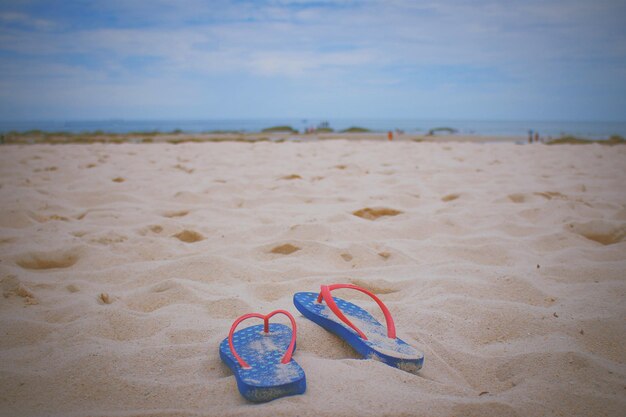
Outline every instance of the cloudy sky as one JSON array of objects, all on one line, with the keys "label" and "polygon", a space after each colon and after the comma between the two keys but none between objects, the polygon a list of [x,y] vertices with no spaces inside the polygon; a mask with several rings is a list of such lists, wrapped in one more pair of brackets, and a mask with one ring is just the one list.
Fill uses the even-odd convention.
[{"label": "cloudy sky", "polygon": [[453,118],[491,120],[626,120],[626,1],[584,0],[467,1],[371,0],[300,1],[296,0],[150,0],[58,1],[0,0],[0,120],[160,119],[284,118],[288,117],[333,118]]}]

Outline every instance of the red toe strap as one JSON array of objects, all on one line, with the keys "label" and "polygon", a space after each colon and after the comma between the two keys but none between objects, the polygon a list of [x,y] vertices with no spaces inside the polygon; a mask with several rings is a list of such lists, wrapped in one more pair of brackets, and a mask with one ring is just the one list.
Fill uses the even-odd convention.
[{"label": "red toe strap", "polygon": [[395,325],[389,311],[383,302],[373,293],[363,288],[350,284],[334,284],[328,286],[322,285],[317,301],[319,303],[324,300],[331,311],[333,311],[338,318],[351,328],[356,331],[359,336],[365,340],[367,340],[367,336],[349,320],[337,306],[330,293],[332,290],[345,288],[357,290],[368,295],[376,302],[383,312],[386,321],[387,331],[387,336],[395,340],[396,336]]},{"label": "red toe strap", "polygon": [[287,350],[281,361],[284,364],[288,363],[291,359],[295,346],[297,329],[296,328],[296,323],[294,318],[287,310],[276,310],[266,315],[262,315],[258,313],[251,313],[243,315],[236,320],[231,327],[228,338],[229,347],[231,352],[241,366],[246,369],[252,368],[237,354],[233,344],[233,335],[237,326],[243,321],[253,317],[264,319],[264,332],[269,333],[269,319],[276,314],[284,314],[289,318],[293,329],[291,341]]}]

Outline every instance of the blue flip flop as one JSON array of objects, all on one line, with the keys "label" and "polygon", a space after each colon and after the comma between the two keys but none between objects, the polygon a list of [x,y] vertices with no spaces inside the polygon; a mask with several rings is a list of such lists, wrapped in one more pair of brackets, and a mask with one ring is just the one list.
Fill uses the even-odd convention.
[{"label": "blue flip flop", "polygon": [[[307,318],[343,339],[361,355],[365,358],[374,359],[408,372],[415,373],[423,366],[424,354],[396,336],[395,326],[389,311],[382,301],[371,292],[360,287],[350,284],[335,284],[327,286],[322,285],[320,293],[308,292],[301,292],[294,294],[293,301],[296,308]],[[374,299],[383,312],[386,320],[386,328],[364,309],[343,299],[331,296],[330,291],[343,288],[353,289],[365,293]]]},{"label": "blue flip flop", "polygon": [[[251,313],[240,317],[232,325],[228,337],[221,342],[219,349],[221,359],[233,371],[240,393],[248,400],[254,402],[266,402],[280,397],[301,394],[306,391],[306,381],[304,371],[292,358],[296,340],[296,325],[295,320],[291,314],[284,310],[276,310],[265,316],[257,313]],[[253,317],[264,319],[264,324],[252,326],[235,332],[236,327],[244,320]],[[287,326],[277,323],[269,323],[269,318],[278,313],[286,315],[290,319],[293,331]]]}]

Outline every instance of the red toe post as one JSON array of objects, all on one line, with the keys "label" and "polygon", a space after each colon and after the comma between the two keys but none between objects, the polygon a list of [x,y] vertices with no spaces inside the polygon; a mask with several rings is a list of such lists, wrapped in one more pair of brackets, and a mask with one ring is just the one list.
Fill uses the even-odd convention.
[{"label": "red toe post", "polygon": [[349,320],[337,306],[330,293],[332,290],[339,289],[354,289],[366,294],[372,298],[378,305],[381,309],[385,317],[387,329],[387,336],[392,339],[396,338],[395,324],[388,309],[382,301],[373,293],[363,288],[350,284],[335,284],[331,285],[322,285],[317,301],[319,304],[324,300],[329,308],[333,311],[338,318],[355,331],[362,339],[367,340],[367,336]]},{"label": "red toe post", "polygon": [[251,368],[237,353],[233,344],[233,335],[237,326],[243,321],[249,318],[260,318],[264,320],[264,332],[269,333],[269,319],[273,316],[280,313],[286,315],[289,319],[291,323],[293,331],[292,332],[292,337],[288,348],[280,363],[287,364],[291,359],[295,346],[297,329],[296,328],[296,323],[294,318],[287,310],[276,310],[266,315],[262,315],[258,313],[252,313],[246,314],[238,318],[233,324],[229,332],[228,341],[231,352],[241,366],[245,369],[249,369]]}]

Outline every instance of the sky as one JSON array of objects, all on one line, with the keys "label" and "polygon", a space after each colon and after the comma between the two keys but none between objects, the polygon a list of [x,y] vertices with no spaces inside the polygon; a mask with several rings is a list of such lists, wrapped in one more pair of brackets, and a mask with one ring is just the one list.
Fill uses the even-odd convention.
[{"label": "sky", "polygon": [[0,120],[204,119],[291,118],[429,118],[505,120],[626,121],[626,1],[591,0],[536,0],[514,1],[325,0],[313,1],[285,0],[108,0],[104,1],[52,0],[0,0]]}]

